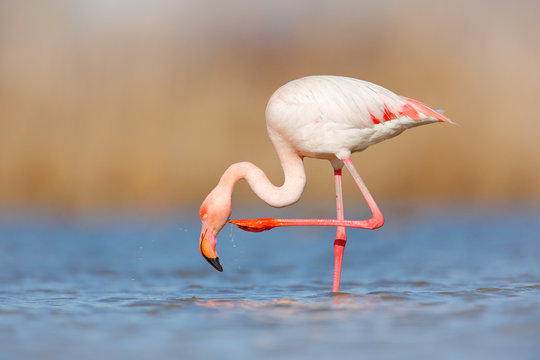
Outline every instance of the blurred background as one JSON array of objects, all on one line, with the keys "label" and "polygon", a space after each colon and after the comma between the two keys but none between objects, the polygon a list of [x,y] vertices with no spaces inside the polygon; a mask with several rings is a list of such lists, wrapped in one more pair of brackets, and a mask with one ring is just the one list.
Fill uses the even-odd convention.
[{"label": "blurred background", "polygon": [[[264,1],[80,0],[30,1],[0,0],[0,201],[2,208],[35,207],[71,212],[109,208],[129,208],[162,211],[185,206],[197,206],[232,162],[250,161],[260,166],[275,184],[284,180],[279,163],[266,133],[264,112],[267,100],[276,88],[295,78],[315,74],[345,75],[370,81],[443,110],[460,126],[438,124],[413,129],[352,157],[376,199],[466,202],[477,204],[540,203],[540,190],[538,97],[540,93],[540,47],[539,2],[531,0],[495,1],[297,1],[282,0]],[[328,162],[306,159],[308,183],[304,199],[333,202],[333,172]],[[234,203],[261,203],[244,183],[235,192]]]}]

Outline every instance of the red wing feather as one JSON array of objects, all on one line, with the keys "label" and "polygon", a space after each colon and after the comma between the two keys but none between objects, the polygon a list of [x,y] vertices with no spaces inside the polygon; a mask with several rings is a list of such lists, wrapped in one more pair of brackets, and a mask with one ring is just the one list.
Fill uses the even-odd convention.
[{"label": "red wing feather", "polygon": [[407,103],[404,107],[399,115],[408,116],[414,119],[420,120],[419,113],[424,115],[428,117],[432,117],[444,122],[454,123],[450,119],[446,117],[442,114],[432,109],[420,102],[413,99],[408,98],[404,97]]}]

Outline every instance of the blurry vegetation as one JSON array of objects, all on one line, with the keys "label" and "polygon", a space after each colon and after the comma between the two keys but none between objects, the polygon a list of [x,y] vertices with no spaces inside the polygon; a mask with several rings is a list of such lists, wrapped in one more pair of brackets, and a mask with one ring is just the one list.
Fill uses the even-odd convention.
[{"label": "blurry vegetation", "polygon": [[[540,26],[536,20],[540,7],[535,1],[375,2],[320,2],[254,1],[210,2],[184,1],[0,1],[0,200],[3,205],[46,206],[69,209],[122,206],[166,208],[201,202],[230,163],[247,160],[261,166],[275,183],[282,182],[282,172],[265,130],[264,109],[272,92],[289,80],[312,74],[346,75],[371,81],[445,111],[459,126],[440,124],[416,128],[353,157],[361,174],[377,199],[411,198],[479,202],[540,201],[539,141],[540,120],[536,106],[540,90]],[[327,162],[306,160],[308,175],[307,198],[333,198],[332,171]],[[244,184],[235,194],[235,202],[256,200]]]}]

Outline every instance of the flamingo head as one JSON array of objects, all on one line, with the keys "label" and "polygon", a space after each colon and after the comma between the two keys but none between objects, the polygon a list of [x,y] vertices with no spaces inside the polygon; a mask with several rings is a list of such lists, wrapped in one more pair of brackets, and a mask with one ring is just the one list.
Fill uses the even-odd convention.
[{"label": "flamingo head", "polygon": [[199,243],[199,249],[204,258],[217,270],[221,272],[223,271],[216,249],[217,238],[216,237],[219,232],[227,222],[231,213],[231,203],[230,196],[228,199],[221,195],[215,188],[206,198],[200,208],[200,216],[202,224],[201,233]]}]

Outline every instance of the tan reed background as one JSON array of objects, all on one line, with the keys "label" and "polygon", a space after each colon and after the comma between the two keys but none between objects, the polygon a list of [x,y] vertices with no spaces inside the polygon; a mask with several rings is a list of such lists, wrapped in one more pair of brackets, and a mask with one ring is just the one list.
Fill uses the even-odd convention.
[{"label": "tan reed background", "polygon": [[[311,74],[331,74],[351,76],[375,82],[401,94],[443,109],[459,126],[439,124],[416,128],[354,156],[356,165],[377,198],[458,201],[479,203],[532,202],[540,201],[539,137],[540,47],[539,3],[534,1],[381,1],[377,2],[201,1],[0,1],[0,201],[4,209],[14,206],[39,206],[68,210],[120,207],[167,209],[199,203],[231,162],[249,160],[262,167],[276,184],[282,181],[281,169],[265,131],[264,108],[272,91],[289,80]],[[306,159],[308,175],[307,199],[332,198],[333,186],[330,164]],[[257,200],[243,184],[234,195],[237,203]]]}]

